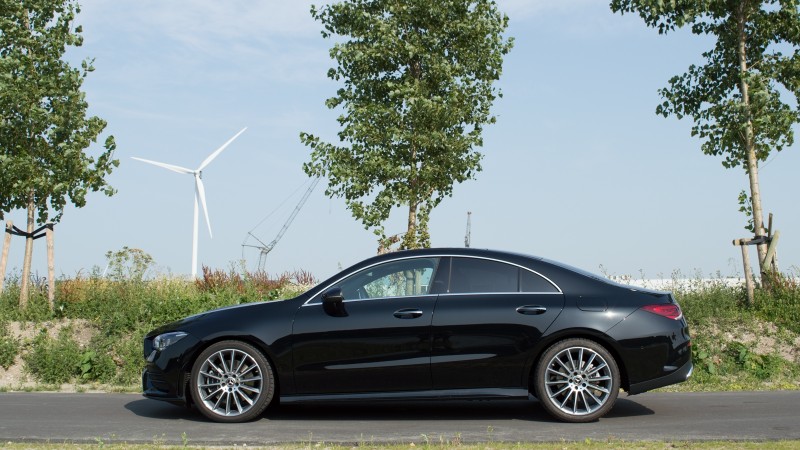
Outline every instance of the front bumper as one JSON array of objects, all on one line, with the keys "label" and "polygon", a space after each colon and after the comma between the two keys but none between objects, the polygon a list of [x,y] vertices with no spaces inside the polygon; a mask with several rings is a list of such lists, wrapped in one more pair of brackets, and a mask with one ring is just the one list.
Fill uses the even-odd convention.
[{"label": "front bumper", "polygon": [[188,374],[184,374],[181,378],[184,380],[176,383],[171,383],[167,381],[162,373],[155,372],[145,369],[142,374],[142,392],[144,397],[157,400],[166,401],[178,405],[187,405],[187,400],[185,396],[188,384]]},{"label": "front bumper", "polygon": [[192,336],[188,335],[162,351],[154,351],[152,345],[152,337],[145,338],[144,347],[147,363],[142,375],[142,391],[144,396],[148,398],[165,401],[180,405],[185,405],[189,402],[186,396],[191,367],[192,356],[200,342]]}]

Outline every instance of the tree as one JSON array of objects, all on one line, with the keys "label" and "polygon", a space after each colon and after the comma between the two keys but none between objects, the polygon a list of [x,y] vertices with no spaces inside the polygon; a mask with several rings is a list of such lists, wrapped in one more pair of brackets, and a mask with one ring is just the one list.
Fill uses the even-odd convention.
[{"label": "tree", "polygon": [[[682,117],[691,116],[694,121],[691,134],[703,139],[702,150],[705,154],[723,157],[722,165],[727,168],[742,166],[748,176],[750,193],[749,199],[743,190],[739,197],[741,209],[752,216],[752,226],[747,226],[757,236],[765,235],[762,204],[758,176],[758,164],[767,159],[772,150],[779,151],[793,143],[793,125],[800,121],[797,106],[791,106],[784,101],[785,95],[792,95],[800,102],[800,53],[800,17],[797,0],[611,0],[611,10],[622,13],[637,12],[647,25],[664,34],[689,25],[693,34],[717,37],[715,47],[704,53],[705,64],[701,66],[691,65],[687,72],[669,80],[669,86],[658,91],[664,101],[656,108],[657,115]],[[761,273],[766,273],[770,262],[765,261],[767,245],[759,245],[758,250]]]},{"label": "tree", "polygon": [[[72,27],[79,8],[75,0],[0,0],[0,115],[0,186],[0,216],[15,209],[27,209],[27,233],[33,232],[36,218],[41,222],[60,220],[68,200],[77,207],[85,206],[87,192],[100,191],[110,196],[116,191],[103,180],[119,163],[111,157],[116,146],[112,135],[107,138],[102,152],[96,159],[84,153],[107,125],[101,118],[87,116],[88,105],[81,87],[84,79],[93,69],[91,60],[83,60],[80,68],[73,67],[63,59],[67,47],[82,45],[81,26]],[[21,289],[21,303],[26,303],[33,241],[30,235],[26,240]]]},{"label": "tree", "polygon": [[386,247],[400,238],[387,237],[383,225],[394,207],[408,206],[407,229],[400,244],[402,249],[429,246],[428,220],[431,212],[445,197],[452,196],[454,184],[470,179],[481,169],[481,154],[474,149],[481,146],[483,126],[496,122],[489,110],[499,92],[492,83],[500,77],[503,57],[511,48],[514,41],[502,37],[508,21],[491,0],[348,0],[318,8],[312,6],[310,14],[324,26],[323,37],[341,36],[347,39],[335,43],[329,54],[339,65],[329,70],[328,77],[344,84],[326,104],[330,109],[341,108],[339,144],[324,142],[312,134],[301,132],[301,141],[312,149],[310,161],[303,165],[308,176],[326,176],[329,180],[327,196],[343,197],[353,216],[380,237],[381,247]]}]

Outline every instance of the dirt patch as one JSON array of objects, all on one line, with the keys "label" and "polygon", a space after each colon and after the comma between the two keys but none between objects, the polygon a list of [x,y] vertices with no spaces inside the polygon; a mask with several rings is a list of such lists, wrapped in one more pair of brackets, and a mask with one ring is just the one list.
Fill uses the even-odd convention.
[{"label": "dirt patch", "polygon": [[9,322],[7,329],[11,336],[16,340],[24,343],[32,341],[39,333],[45,332],[49,337],[53,339],[57,338],[62,331],[67,328],[72,328],[73,338],[82,348],[88,345],[91,340],[97,333],[97,329],[92,325],[90,321],[83,319],[62,319],[57,321],[37,322]]},{"label": "dirt patch", "polygon": [[777,355],[786,360],[800,364],[800,335],[785,329],[781,330],[775,324],[754,319],[751,323],[731,325],[726,325],[724,331],[716,324],[709,325],[709,336],[719,336],[723,342],[739,342],[749,347],[753,353],[760,355]]}]

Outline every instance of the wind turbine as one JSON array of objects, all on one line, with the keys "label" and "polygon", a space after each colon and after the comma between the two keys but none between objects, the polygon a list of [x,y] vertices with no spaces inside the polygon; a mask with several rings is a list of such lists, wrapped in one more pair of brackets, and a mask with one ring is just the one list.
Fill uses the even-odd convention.
[{"label": "wind turbine", "polygon": [[192,255],[192,278],[196,278],[197,274],[198,229],[199,207],[198,202],[202,207],[209,232],[209,236],[213,238],[205,196],[205,191],[202,179],[202,170],[206,168],[226,147],[248,128],[245,127],[206,158],[197,169],[193,170],[178,166],[136,157],[131,157],[133,159],[167,169],[177,173],[190,175],[194,176],[195,186],[193,228]]}]

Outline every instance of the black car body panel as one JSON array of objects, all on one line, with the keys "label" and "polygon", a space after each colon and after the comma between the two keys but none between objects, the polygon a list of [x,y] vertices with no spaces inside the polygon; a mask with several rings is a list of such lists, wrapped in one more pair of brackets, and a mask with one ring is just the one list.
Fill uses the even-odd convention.
[{"label": "black car body panel", "polygon": [[[192,403],[188,387],[193,365],[199,354],[214,343],[228,340],[243,341],[255,347],[268,359],[275,373],[276,390],[282,401],[351,400],[384,398],[517,397],[532,393],[532,373],[542,353],[553,344],[569,338],[587,339],[607,349],[619,366],[622,388],[637,393],[686,380],[691,372],[690,338],[684,317],[667,318],[641,309],[645,305],[676,304],[671,294],[620,285],[552,261],[514,253],[469,249],[424,249],[377,256],[358,263],[323,282],[295,299],[241,305],[207,312],[160,327],[145,336],[144,349],[147,364],[143,377],[144,396],[180,404]],[[154,338],[172,332],[183,332],[187,336],[161,350],[153,349]]]}]

